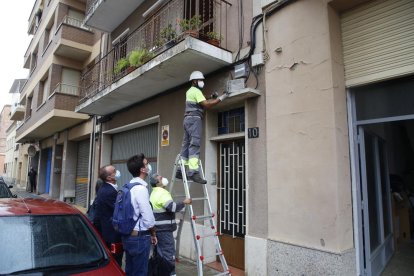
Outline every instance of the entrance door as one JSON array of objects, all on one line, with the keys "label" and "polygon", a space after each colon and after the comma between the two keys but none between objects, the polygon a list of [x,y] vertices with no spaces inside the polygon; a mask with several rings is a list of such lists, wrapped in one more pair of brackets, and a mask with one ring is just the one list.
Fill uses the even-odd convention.
[{"label": "entrance door", "polygon": [[367,275],[380,275],[391,257],[394,249],[392,228],[390,191],[389,178],[386,153],[386,142],[374,133],[370,132],[362,125],[358,129],[359,139],[359,145],[361,188],[361,200],[362,224],[364,255],[364,264]]},{"label": "entrance door", "polygon": [[47,155],[46,172],[46,178],[45,193],[48,194],[49,194],[51,178],[51,172],[52,154],[52,148],[48,148],[50,149],[47,149]]},{"label": "entrance door", "polygon": [[219,143],[220,151],[219,163],[220,173],[219,181],[217,186],[218,192],[218,220],[219,232],[223,234],[220,237],[220,241],[227,263],[232,266],[244,270],[244,238],[246,230],[246,191],[245,176],[246,172],[245,163],[245,145],[244,140],[239,140]]}]

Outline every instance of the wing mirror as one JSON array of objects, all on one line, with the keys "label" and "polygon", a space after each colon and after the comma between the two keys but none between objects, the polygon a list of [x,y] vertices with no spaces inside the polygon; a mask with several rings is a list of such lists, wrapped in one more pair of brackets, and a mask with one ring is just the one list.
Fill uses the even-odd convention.
[{"label": "wing mirror", "polygon": [[123,251],[123,247],[121,242],[117,242],[119,243],[111,243],[111,247],[110,250],[112,254],[121,254]]}]

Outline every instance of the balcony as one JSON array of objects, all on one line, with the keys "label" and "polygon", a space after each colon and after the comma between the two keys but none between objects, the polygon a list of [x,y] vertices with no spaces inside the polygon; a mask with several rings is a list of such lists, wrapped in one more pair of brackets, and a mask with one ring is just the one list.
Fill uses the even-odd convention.
[{"label": "balcony", "polygon": [[136,9],[145,1],[143,0],[87,0],[86,10],[87,10],[85,21],[88,26],[92,27],[105,32],[111,32],[118,26]]},{"label": "balcony", "polygon": [[82,20],[81,20],[67,16],[65,16],[56,31],[54,40],[56,41],[56,47],[53,54],[80,61],[84,61],[88,58],[92,51],[93,45],[93,33],[89,27],[84,26]]},{"label": "balcony", "polygon": [[11,114],[10,119],[16,121],[20,121],[24,119],[25,109],[25,107],[21,105],[17,104],[18,105],[13,106],[11,110]]},{"label": "balcony", "polygon": [[52,135],[55,133],[76,125],[83,121],[89,119],[88,115],[81,114],[74,112],[75,107],[79,100],[78,96],[80,88],[70,85],[59,83],[45,102],[36,109],[32,111],[32,115],[24,121],[25,122],[16,129],[16,142],[20,143],[43,139]]},{"label": "balcony", "polygon": [[[100,60],[88,71],[83,74],[81,82],[81,100],[76,109],[77,112],[100,115],[106,115],[188,82],[188,77],[192,71],[199,70],[206,74],[213,72],[232,63],[232,53],[221,47],[225,46],[225,33],[219,31],[225,28],[219,24],[225,22],[226,12],[225,6],[227,2],[213,1],[217,6],[212,6],[202,14],[194,15],[188,19],[177,16],[184,14],[195,14],[188,10],[183,12],[186,0],[172,0],[126,38],[120,42],[105,56]],[[219,39],[220,45],[214,44],[207,38],[212,38],[212,34]]]}]

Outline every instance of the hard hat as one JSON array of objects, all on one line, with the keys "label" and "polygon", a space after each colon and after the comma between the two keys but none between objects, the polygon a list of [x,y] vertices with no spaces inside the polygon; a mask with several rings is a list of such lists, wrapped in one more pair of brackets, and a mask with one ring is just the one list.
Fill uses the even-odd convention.
[{"label": "hard hat", "polygon": [[201,79],[205,79],[204,78],[203,74],[199,71],[193,71],[190,76],[189,81]]}]

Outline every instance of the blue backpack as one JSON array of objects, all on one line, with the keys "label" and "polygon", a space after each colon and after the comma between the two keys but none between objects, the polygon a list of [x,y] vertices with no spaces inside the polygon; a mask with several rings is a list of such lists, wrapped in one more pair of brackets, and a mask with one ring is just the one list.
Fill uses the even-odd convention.
[{"label": "blue backpack", "polygon": [[133,230],[138,220],[134,220],[134,210],[133,206],[131,202],[131,196],[130,189],[136,185],[140,185],[140,183],[127,183],[123,185],[122,190],[119,190],[116,198],[114,211],[112,221],[113,226],[116,231],[123,235],[129,235]]}]

